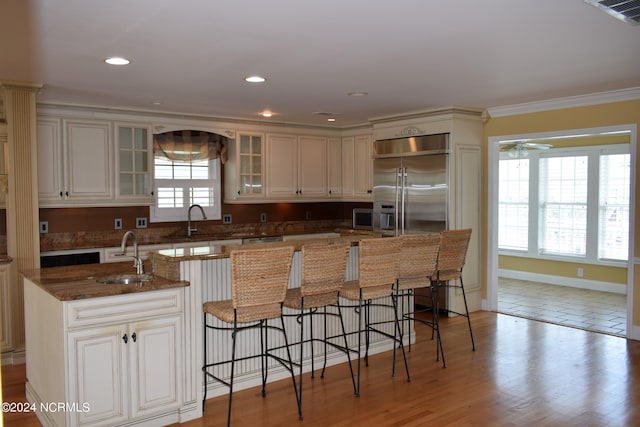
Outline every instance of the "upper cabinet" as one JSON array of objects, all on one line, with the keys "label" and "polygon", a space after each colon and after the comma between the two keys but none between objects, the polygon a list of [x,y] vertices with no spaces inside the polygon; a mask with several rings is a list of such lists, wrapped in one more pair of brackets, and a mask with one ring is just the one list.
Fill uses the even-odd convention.
[{"label": "upper cabinet", "polygon": [[271,199],[288,200],[292,199],[319,200],[328,198],[327,181],[328,170],[327,166],[328,150],[326,137],[318,136],[277,135],[268,135],[267,146],[267,196]]},{"label": "upper cabinet", "polygon": [[342,142],[340,137],[331,137],[327,139],[328,149],[328,194],[329,198],[336,199],[342,198],[343,191],[342,168],[343,161],[342,158]]},{"label": "upper cabinet", "polygon": [[113,148],[111,134],[111,126],[110,122],[40,119],[37,126],[38,166],[38,178],[40,206],[66,206],[72,203],[98,205],[113,198]]},{"label": "upper cabinet", "polygon": [[263,133],[253,133],[237,132],[235,141],[230,141],[228,148],[228,160],[224,167],[225,173],[225,192],[224,197],[226,201],[250,200],[254,199],[259,200],[264,199],[265,194],[264,185],[264,168],[265,161],[264,152],[265,138]]},{"label": "upper cabinet", "polygon": [[286,135],[270,134],[267,139],[266,168],[267,175],[266,179],[267,189],[267,197],[274,199],[289,199],[293,198],[298,194],[297,169],[298,138],[294,135]]},{"label": "upper cabinet", "polygon": [[153,159],[153,148],[152,135],[150,126],[116,123],[116,166],[117,172],[116,177],[116,199],[132,203],[137,202],[145,204],[153,203],[153,185],[152,181]]},{"label": "upper cabinet", "polygon": [[373,201],[373,174],[372,139],[370,135],[359,135],[357,136],[342,138],[342,199],[349,201]]}]

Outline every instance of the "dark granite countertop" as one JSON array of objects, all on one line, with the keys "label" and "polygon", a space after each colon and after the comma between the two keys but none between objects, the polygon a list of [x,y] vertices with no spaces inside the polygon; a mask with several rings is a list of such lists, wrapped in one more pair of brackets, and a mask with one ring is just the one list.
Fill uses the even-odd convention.
[{"label": "dark granite countertop", "polygon": [[[131,262],[122,262],[119,263],[89,264],[26,270],[21,272],[25,277],[61,301],[66,301],[110,296],[189,286],[189,282],[183,281],[177,281],[154,275],[150,281],[126,284],[112,284],[100,283],[95,279],[109,276],[136,273]],[[147,261],[148,271],[150,266]]]}]

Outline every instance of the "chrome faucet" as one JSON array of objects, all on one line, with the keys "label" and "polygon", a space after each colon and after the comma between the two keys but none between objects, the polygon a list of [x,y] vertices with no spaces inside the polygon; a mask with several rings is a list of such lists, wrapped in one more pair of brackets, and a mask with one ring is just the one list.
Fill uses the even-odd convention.
[{"label": "chrome faucet", "polygon": [[129,230],[123,236],[121,244],[121,248],[122,254],[125,254],[126,246],[129,236],[131,236],[133,241],[133,246],[134,252],[133,256],[134,262],[133,266],[136,268],[136,274],[144,274],[144,264],[142,260],[138,254],[138,245],[137,238],[133,231]]},{"label": "chrome faucet", "polygon": [[192,232],[198,232],[197,228],[193,227],[192,229],[191,224],[191,212],[194,207],[196,207],[200,209],[202,215],[202,219],[205,220],[207,219],[204,210],[201,206],[197,204],[194,204],[189,207],[188,212],[188,237],[192,237]]}]

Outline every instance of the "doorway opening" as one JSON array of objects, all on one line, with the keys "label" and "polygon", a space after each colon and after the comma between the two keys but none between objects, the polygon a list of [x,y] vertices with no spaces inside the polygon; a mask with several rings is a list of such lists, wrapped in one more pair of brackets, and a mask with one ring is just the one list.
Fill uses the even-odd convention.
[{"label": "doorway opening", "polygon": [[489,138],[489,160],[488,309],[507,314],[627,337],[631,329],[632,297],[632,273],[634,198],[633,191],[636,137],[635,126],[615,126],[603,128],[495,137]]}]

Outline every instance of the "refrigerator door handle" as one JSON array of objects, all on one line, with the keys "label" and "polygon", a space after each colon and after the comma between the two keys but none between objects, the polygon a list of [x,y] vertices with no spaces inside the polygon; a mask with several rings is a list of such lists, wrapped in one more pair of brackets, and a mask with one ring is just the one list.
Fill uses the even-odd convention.
[{"label": "refrigerator door handle", "polygon": [[400,217],[401,230],[400,234],[405,234],[405,226],[406,204],[406,188],[407,168],[401,168],[401,219]]},{"label": "refrigerator door handle", "polygon": [[394,235],[396,236],[398,235],[399,217],[399,208],[400,196],[399,192],[401,188],[402,177],[401,174],[401,168],[396,168],[396,178],[395,193],[394,216]]}]

